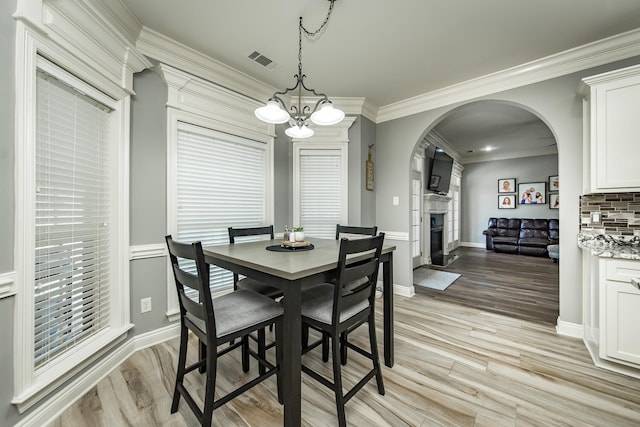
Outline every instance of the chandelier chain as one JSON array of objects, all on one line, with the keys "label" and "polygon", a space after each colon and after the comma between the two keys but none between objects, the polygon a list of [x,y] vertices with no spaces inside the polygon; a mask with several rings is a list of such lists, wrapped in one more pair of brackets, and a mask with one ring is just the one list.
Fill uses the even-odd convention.
[{"label": "chandelier chain", "polygon": [[326,18],[317,30],[312,32],[306,29],[303,24],[303,18],[299,16],[299,54],[298,56],[299,62],[298,66],[300,75],[302,71],[302,33],[304,30],[305,35],[310,38],[313,38],[325,28],[328,22],[330,17],[336,0],[329,0],[330,4],[328,12]]}]

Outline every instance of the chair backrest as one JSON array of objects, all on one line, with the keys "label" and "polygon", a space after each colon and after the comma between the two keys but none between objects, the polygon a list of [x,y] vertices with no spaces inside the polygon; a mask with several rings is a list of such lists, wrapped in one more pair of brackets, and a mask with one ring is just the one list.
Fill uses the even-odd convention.
[{"label": "chair backrest", "polygon": [[337,224],[336,229],[336,240],[339,240],[341,233],[348,234],[353,234],[369,236],[375,236],[377,233],[377,226],[368,227],[354,226],[343,225]]},{"label": "chair backrest", "polygon": [[340,247],[337,271],[337,288],[334,294],[333,323],[337,324],[340,320],[340,314],[345,310],[353,309],[357,312],[361,311],[359,307],[373,309],[375,298],[375,291],[384,237],[384,232],[376,236],[350,240],[343,237],[340,241]]},{"label": "chair backrest", "polygon": [[[212,337],[216,337],[215,324],[215,319],[210,289],[210,278],[209,267],[205,261],[201,242],[189,243],[183,243],[173,240],[170,234],[165,237],[168,249],[176,286],[180,308],[181,321],[189,323],[188,314],[204,322],[206,328],[204,332]],[[198,300],[192,299],[185,293],[190,290],[196,290],[198,294]],[[191,261],[195,262],[195,266]]]},{"label": "chair backrest", "polygon": [[228,227],[229,239],[231,244],[235,244],[235,238],[238,237],[250,236],[269,235],[272,240],[274,239],[274,228],[272,224],[268,226],[260,227],[240,228]]},{"label": "chair backrest", "polygon": [[[231,244],[235,244],[235,238],[238,237],[256,236],[265,235],[269,235],[272,241],[274,238],[274,228],[273,224],[268,226],[258,227],[250,227],[240,228],[228,227],[229,240]],[[234,289],[239,279],[239,274],[234,272],[233,275]]]}]

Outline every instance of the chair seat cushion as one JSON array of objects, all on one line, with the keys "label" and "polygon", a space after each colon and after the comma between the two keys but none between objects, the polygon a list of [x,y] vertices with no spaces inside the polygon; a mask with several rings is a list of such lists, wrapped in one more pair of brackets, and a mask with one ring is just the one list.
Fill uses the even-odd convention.
[{"label": "chair seat cushion", "polygon": [[[242,330],[256,324],[275,319],[284,313],[283,306],[279,303],[268,297],[252,291],[244,290],[238,290],[213,299],[217,338]],[[199,319],[187,312],[186,317],[188,318],[203,331],[205,331],[205,324],[204,320]]]},{"label": "chair seat cushion", "polygon": [[[327,283],[310,288],[302,293],[301,313],[303,317],[307,317],[326,324],[331,324],[333,311],[333,301],[335,285]],[[354,305],[343,308],[339,321],[343,322],[369,307],[368,299]]]},{"label": "chair seat cushion", "polygon": [[260,294],[265,295],[271,298],[277,298],[283,295],[282,290],[271,286],[259,281],[250,278],[244,277],[237,282],[237,289],[249,290]]}]

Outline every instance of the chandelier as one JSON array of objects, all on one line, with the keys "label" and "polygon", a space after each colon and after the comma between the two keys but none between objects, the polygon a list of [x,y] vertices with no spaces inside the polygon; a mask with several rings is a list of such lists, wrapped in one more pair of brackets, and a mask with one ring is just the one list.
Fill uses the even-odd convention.
[{"label": "chandelier", "polygon": [[[302,36],[303,30],[307,37],[315,37],[327,24],[336,0],[329,0],[330,4],[328,13],[324,21],[316,31],[312,32],[308,31],[303,25],[302,17],[299,18],[299,39],[298,62],[298,73],[293,77],[297,80],[294,86],[283,91],[275,92],[265,105],[254,110],[256,117],[264,122],[272,124],[278,124],[289,122],[291,127],[284,131],[289,137],[301,139],[312,136],[315,132],[307,126],[310,119],[314,124],[324,126],[335,125],[344,119],[345,113],[339,109],[334,107],[327,95],[307,87],[304,82],[306,76],[302,71]],[[307,105],[302,106],[302,89],[319,98],[312,109]],[[287,106],[281,97],[297,89],[297,105]]]}]

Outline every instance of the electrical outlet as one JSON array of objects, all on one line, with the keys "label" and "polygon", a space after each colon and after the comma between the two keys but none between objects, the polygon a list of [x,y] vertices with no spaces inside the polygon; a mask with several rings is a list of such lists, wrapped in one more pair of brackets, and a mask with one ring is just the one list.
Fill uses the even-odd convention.
[{"label": "electrical outlet", "polygon": [[147,297],[140,300],[141,306],[141,313],[143,313],[151,311],[152,307],[151,302],[151,297]]},{"label": "electrical outlet", "polygon": [[602,219],[601,212],[597,211],[595,212],[591,212],[590,214],[591,224],[600,224]]}]

